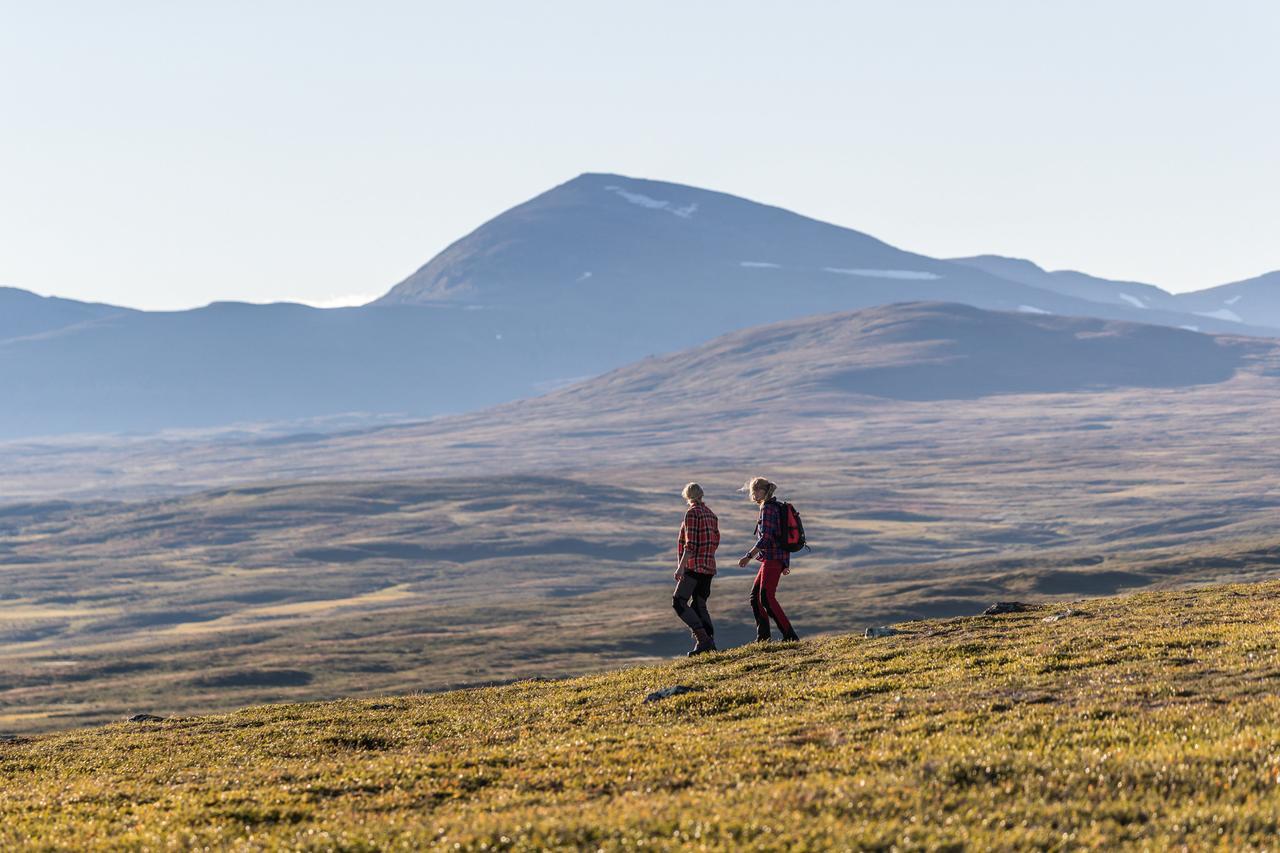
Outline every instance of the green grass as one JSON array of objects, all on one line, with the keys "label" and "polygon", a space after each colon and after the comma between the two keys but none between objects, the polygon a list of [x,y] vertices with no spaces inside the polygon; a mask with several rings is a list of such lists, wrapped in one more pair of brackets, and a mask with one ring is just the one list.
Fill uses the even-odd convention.
[{"label": "green grass", "polygon": [[[788,645],[746,647],[697,659],[568,680],[384,699],[257,707],[228,715],[109,726],[0,743],[0,847],[408,849],[671,848],[689,845],[718,849],[959,849],[1139,846],[1237,849],[1273,845],[1280,818],[1280,582],[1096,599],[1079,605],[1086,615],[1045,623],[1055,606],[1026,613],[906,624],[904,635],[873,640],[844,636]],[[648,691],[679,682],[696,690],[652,705],[642,701]]]}]

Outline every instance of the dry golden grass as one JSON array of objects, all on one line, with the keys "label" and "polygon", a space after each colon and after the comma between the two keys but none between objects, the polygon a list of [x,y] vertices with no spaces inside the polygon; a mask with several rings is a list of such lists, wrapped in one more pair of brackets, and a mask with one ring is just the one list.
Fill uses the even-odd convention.
[{"label": "dry golden grass", "polygon": [[[1059,607],[1006,616],[906,623],[900,636],[874,640],[840,635],[796,645],[753,646],[694,659],[576,679],[430,695],[253,708],[232,714],[110,726],[0,744],[0,846],[10,849],[391,849],[866,849],[1267,849],[1280,829],[1280,767],[1272,747],[1280,738],[1280,583],[1134,595],[1080,602],[1075,615],[1046,623]],[[678,683],[694,689],[685,695],[645,704],[649,690]]]}]

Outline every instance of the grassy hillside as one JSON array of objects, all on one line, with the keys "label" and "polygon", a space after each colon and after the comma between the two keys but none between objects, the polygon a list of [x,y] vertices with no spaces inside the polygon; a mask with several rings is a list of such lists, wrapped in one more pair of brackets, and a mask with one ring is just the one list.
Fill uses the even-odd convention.
[{"label": "grassy hillside", "polygon": [[[0,744],[0,847],[181,847],[527,849],[546,847],[773,849],[1142,846],[1234,849],[1272,844],[1280,822],[1280,697],[1280,582],[1080,601],[1073,615],[1046,622],[1061,606],[1024,613],[903,624],[900,636],[870,640],[848,635],[793,645],[751,646],[701,658],[569,680],[377,700],[259,707],[224,716],[122,724]],[[693,691],[646,705],[647,692],[677,683]]]}]

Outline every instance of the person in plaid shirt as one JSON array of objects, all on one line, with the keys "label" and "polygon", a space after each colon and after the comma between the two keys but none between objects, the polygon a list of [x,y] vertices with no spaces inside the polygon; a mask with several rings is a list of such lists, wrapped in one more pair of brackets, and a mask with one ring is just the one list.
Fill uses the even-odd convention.
[{"label": "person in plaid shirt", "polygon": [[678,536],[677,545],[678,564],[675,576],[677,582],[672,601],[676,614],[689,628],[695,640],[695,647],[687,654],[691,656],[716,650],[713,625],[706,607],[711,589],[711,582],[716,572],[715,554],[720,540],[717,516],[703,503],[704,491],[697,483],[688,483],[681,492],[688,505]]},{"label": "person in plaid shirt", "polygon": [[771,641],[770,617],[782,632],[784,641],[798,641],[798,637],[776,598],[776,591],[781,575],[789,573],[790,554],[781,544],[783,540],[781,506],[774,498],[777,485],[762,477],[754,477],[743,489],[760,508],[756,532],[758,537],[754,546],[739,562],[739,567],[745,568],[753,558],[759,560],[761,565],[752,587],[750,600],[757,627],[757,642]]}]

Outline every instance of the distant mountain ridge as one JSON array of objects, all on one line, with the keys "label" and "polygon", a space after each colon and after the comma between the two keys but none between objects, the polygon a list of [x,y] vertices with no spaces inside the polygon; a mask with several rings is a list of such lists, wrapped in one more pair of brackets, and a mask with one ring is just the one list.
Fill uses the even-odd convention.
[{"label": "distant mountain ridge", "polygon": [[1280,271],[1274,271],[1260,276],[1178,296],[1180,303],[1199,314],[1230,320],[1239,318],[1243,322],[1269,326],[1280,326]]},{"label": "distant mountain ridge", "polygon": [[[992,255],[951,259],[956,263],[967,265],[1010,280],[1097,302],[1170,312],[1179,312],[1210,320],[1280,328],[1280,270],[1253,278],[1193,292],[1174,294],[1150,284],[1106,279],[1071,270],[1049,272],[1029,260]],[[1203,325],[1205,319],[1194,321]]]},{"label": "distant mountain ridge", "polygon": [[[802,317],[904,302],[947,302],[1038,315],[1089,316],[1223,333],[1280,336],[1280,329],[1242,324],[1226,305],[1185,313],[1136,283],[1111,296],[1105,280],[1046,273],[1028,262],[948,261],[900,250],[869,235],[720,192],[611,174],[584,174],[511,209],[464,236],[369,306],[324,310],[291,304],[218,303],[188,312],[141,312],[0,290],[0,421],[0,438],[79,432],[147,431],[365,414],[413,419],[463,412],[535,394],[660,353],[682,351],[729,332]],[[1252,305],[1254,296],[1235,292],[1217,300]]]},{"label": "distant mountain ridge", "polygon": [[55,297],[43,297],[27,291],[9,287],[0,287],[0,341],[25,336],[41,334],[108,317],[137,313],[132,309],[97,303],[89,303]]},{"label": "distant mountain ridge", "polygon": [[[1195,325],[1199,331],[1273,334],[1221,317],[1192,319],[1158,288],[1134,284],[1138,297],[1111,296],[1021,262],[1039,275],[1020,274],[1013,269],[1020,262],[988,263],[981,259],[941,260],[898,249],[867,234],[724,193],[682,185],[609,174],[583,174],[497,216],[453,244],[372,304],[379,305],[464,305],[473,310],[498,309],[595,313],[595,322],[608,321],[609,310],[619,307],[656,316],[665,305],[680,304],[697,313],[709,335],[779,319],[906,301],[955,301],[990,309],[1102,317],[1175,326]],[[665,349],[691,345],[696,339],[679,335]]]}]

